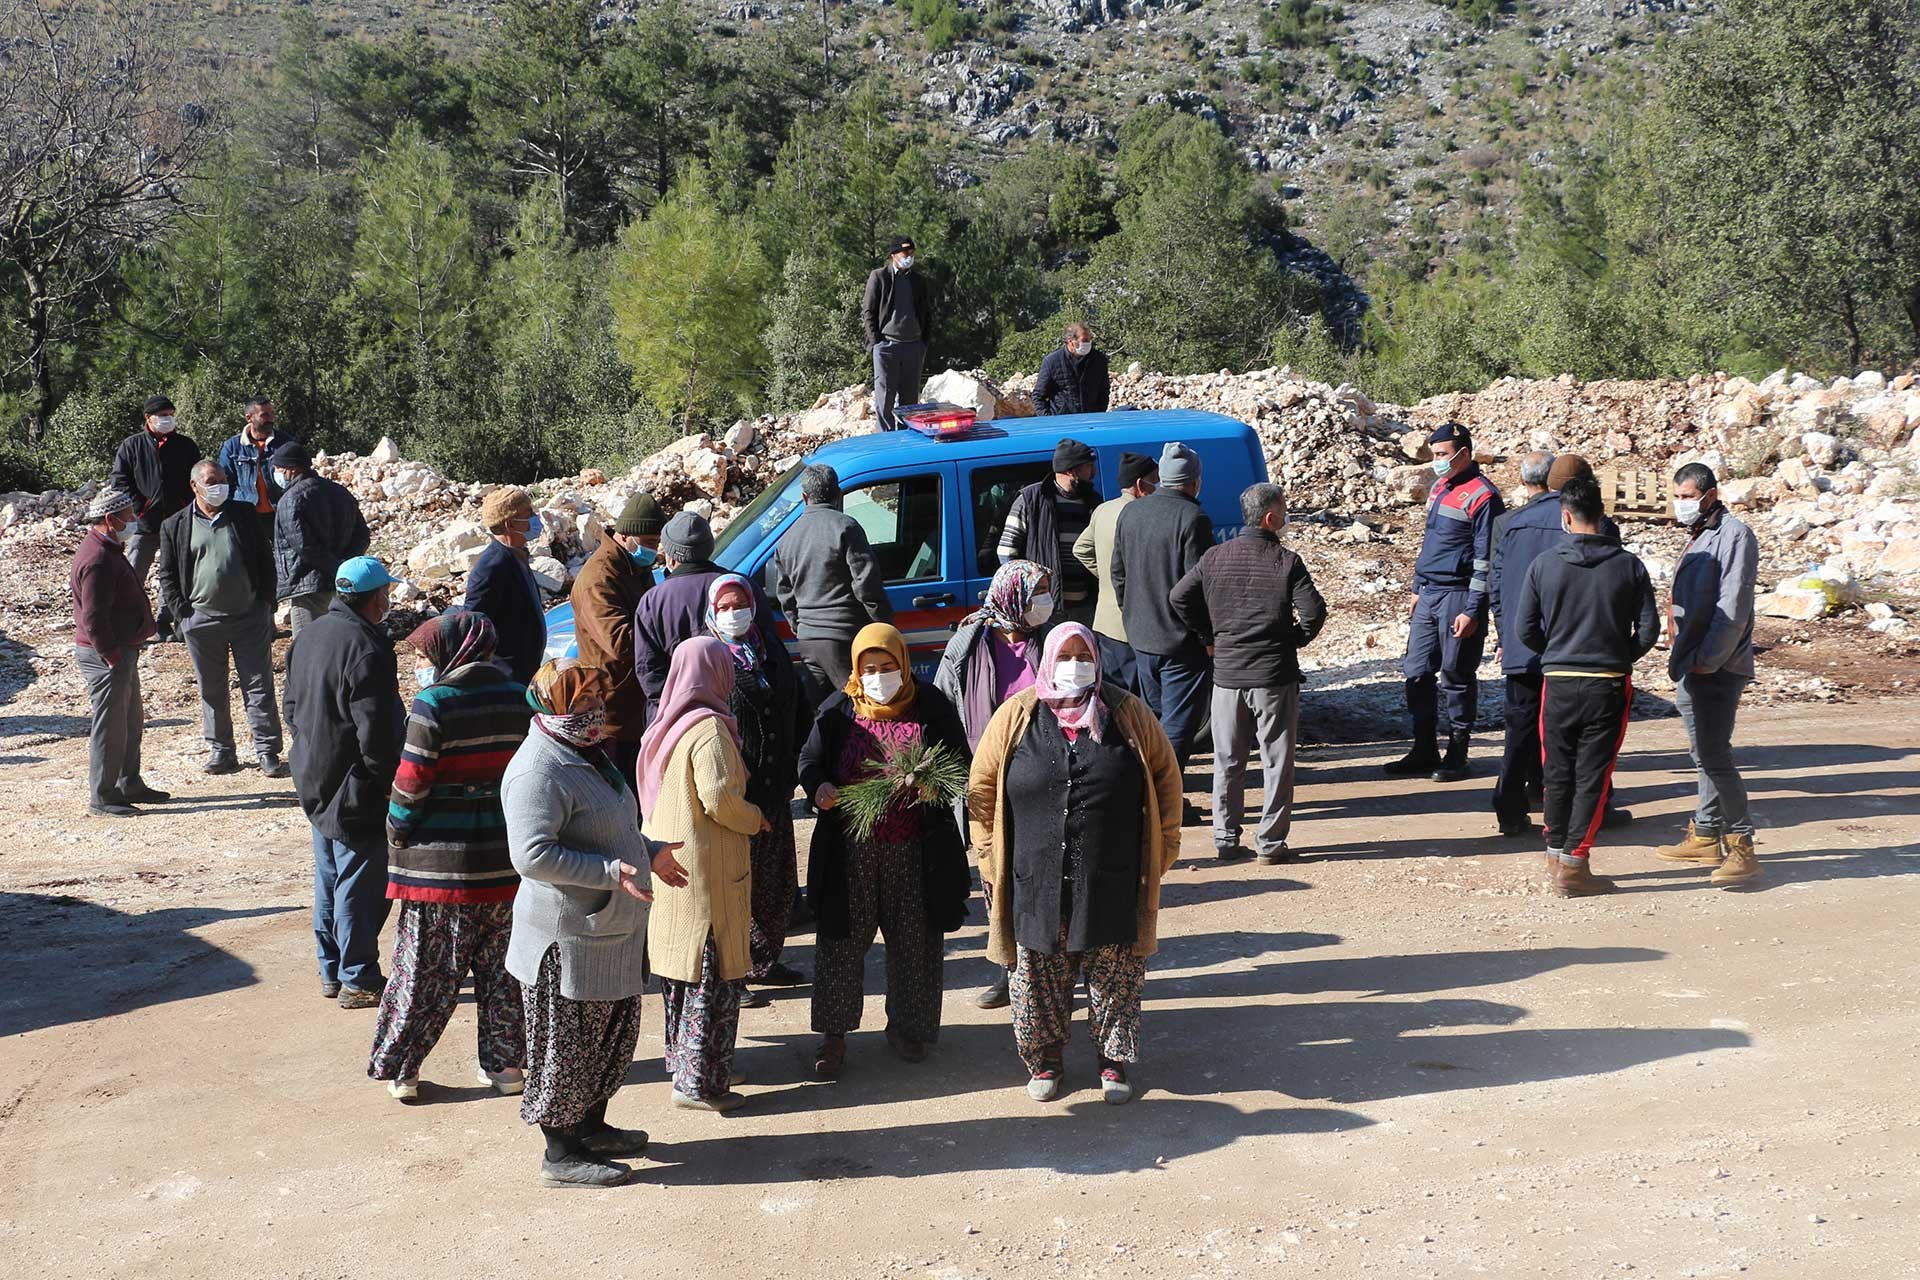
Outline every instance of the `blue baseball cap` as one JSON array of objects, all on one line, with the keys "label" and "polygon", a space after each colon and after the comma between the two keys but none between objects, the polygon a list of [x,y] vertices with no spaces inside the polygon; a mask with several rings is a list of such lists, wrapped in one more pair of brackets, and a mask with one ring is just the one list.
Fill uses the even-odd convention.
[{"label": "blue baseball cap", "polygon": [[336,586],[338,590],[356,594],[374,591],[383,586],[401,581],[390,574],[384,564],[377,557],[361,556],[342,562],[336,571]]}]

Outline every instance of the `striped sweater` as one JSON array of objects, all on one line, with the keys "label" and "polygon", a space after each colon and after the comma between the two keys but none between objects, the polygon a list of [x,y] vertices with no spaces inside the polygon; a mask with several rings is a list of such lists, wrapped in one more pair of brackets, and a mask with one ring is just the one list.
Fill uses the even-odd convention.
[{"label": "striped sweater", "polygon": [[407,720],[406,738],[392,790],[387,819],[389,898],[416,901],[469,903],[512,901],[520,880],[511,863],[499,785],[508,764],[527,734],[531,715],[525,688],[492,663],[477,663],[456,669],[416,695]]}]

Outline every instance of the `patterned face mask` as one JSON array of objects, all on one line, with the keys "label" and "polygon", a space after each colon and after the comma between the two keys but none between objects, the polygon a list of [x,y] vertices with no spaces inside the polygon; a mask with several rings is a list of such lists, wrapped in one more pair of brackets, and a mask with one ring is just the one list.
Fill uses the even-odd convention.
[{"label": "patterned face mask", "polygon": [[560,739],[580,748],[593,747],[607,737],[607,713],[603,708],[566,715],[541,714],[536,717],[544,729]]}]

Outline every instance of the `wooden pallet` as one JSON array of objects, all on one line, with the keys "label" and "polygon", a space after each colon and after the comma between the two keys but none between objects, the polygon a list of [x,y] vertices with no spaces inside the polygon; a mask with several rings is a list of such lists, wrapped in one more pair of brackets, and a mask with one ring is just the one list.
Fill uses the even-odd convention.
[{"label": "wooden pallet", "polygon": [[1616,517],[1622,515],[1656,519],[1670,518],[1672,512],[1665,477],[1660,471],[1601,467],[1595,473],[1602,490],[1605,510]]}]

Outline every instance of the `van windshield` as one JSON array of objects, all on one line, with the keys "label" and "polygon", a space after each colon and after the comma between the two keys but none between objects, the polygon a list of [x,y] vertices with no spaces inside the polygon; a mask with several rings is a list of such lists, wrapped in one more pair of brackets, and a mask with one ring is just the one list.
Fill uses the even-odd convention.
[{"label": "van windshield", "polygon": [[[740,560],[781,525],[789,513],[802,503],[799,478],[804,465],[796,463],[768,485],[759,495],[733,518],[716,538],[712,560],[724,568],[738,569]],[[737,542],[740,551],[728,554]]]}]

